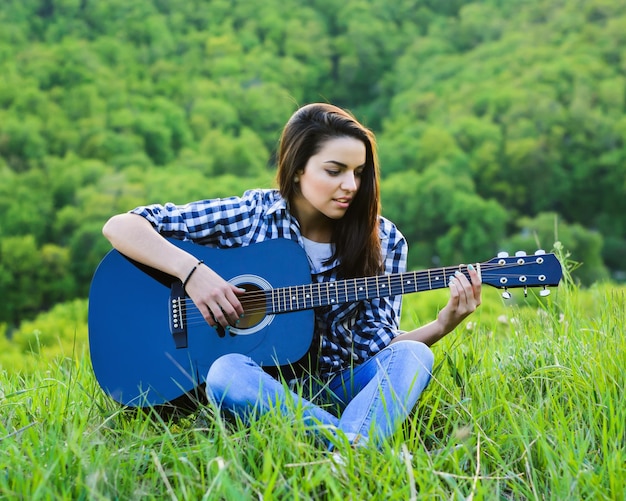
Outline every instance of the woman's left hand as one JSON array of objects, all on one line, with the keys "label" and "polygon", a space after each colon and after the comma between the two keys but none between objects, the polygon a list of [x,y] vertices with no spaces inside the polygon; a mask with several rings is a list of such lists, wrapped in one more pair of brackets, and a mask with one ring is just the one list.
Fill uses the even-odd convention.
[{"label": "woman's left hand", "polygon": [[445,334],[449,333],[462,322],[465,318],[476,310],[481,303],[481,279],[479,271],[469,264],[467,268],[470,279],[459,271],[449,280],[450,297],[448,303],[439,313],[437,321]]}]

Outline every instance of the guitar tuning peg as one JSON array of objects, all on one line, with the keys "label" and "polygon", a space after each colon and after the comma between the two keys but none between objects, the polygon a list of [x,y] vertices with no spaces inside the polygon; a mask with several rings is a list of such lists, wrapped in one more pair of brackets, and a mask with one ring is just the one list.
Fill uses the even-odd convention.
[{"label": "guitar tuning peg", "polygon": [[540,292],[540,296],[542,297],[546,297],[550,295],[551,291],[544,286],[544,287]]},{"label": "guitar tuning peg", "polygon": [[539,250],[535,251],[535,255],[542,255],[546,254],[545,250],[541,249],[537,249]]},{"label": "guitar tuning peg", "polygon": [[527,255],[525,251],[517,251],[515,254],[516,257],[523,257]]},{"label": "guitar tuning peg", "polygon": [[505,299],[511,299],[512,296],[510,292],[505,288],[503,292],[502,293],[502,297]]},{"label": "guitar tuning peg", "polygon": [[497,254],[498,259],[499,258],[504,258],[509,257],[509,256],[508,252],[504,251],[502,251]]}]

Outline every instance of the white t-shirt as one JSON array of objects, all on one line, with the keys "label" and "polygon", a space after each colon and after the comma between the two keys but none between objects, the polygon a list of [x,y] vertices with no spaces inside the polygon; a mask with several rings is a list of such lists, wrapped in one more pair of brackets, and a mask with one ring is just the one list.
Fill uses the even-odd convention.
[{"label": "white t-shirt", "polygon": [[313,241],[304,237],[302,237],[306,253],[314,270],[319,270],[322,266],[331,256],[333,251],[331,243],[322,243]]}]

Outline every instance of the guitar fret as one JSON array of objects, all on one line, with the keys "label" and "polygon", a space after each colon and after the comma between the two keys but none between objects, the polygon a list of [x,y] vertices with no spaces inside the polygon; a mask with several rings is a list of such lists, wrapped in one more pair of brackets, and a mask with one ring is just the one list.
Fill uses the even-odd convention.
[{"label": "guitar fret", "polygon": [[418,274],[414,272],[413,275],[413,287],[412,292],[415,292],[422,289],[423,287],[425,290],[426,286],[421,285],[419,280],[419,276]]},{"label": "guitar fret", "polygon": [[[404,293],[404,279],[403,275],[390,275],[390,291],[391,289],[393,295],[397,295],[396,294],[400,295]],[[394,283],[392,280],[394,276],[399,277],[399,279]]]},{"label": "guitar fret", "polygon": [[403,273],[401,281],[400,279],[401,285],[401,294],[405,294],[407,290],[408,289],[405,288],[410,286],[412,282],[410,278],[408,278],[409,274],[404,274]]},{"label": "guitar fret", "polygon": [[426,273],[428,274],[422,274],[423,284],[421,288],[423,288],[425,290],[431,290],[432,288],[430,273]]},{"label": "guitar fret", "polygon": [[300,309],[300,305],[299,294],[300,287],[295,286],[294,288],[295,290],[293,296],[295,299],[295,309],[298,310]]},{"label": "guitar fret", "polygon": [[309,292],[307,294],[306,289],[307,288],[305,285],[304,290],[305,288],[304,297],[304,307],[307,308],[307,299],[311,300],[310,301],[311,306],[312,306],[311,293],[311,285],[309,285],[308,288],[309,288]]},{"label": "guitar fret", "polygon": [[[433,285],[431,282],[431,289],[435,289],[440,288],[441,280],[441,276],[439,273],[443,271],[443,268],[438,268],[440,269],[432,270],[436,272],[436,274],[434,277],[435,284]],[[443,280],[445,284],[445,271],[443,274]]]},{"label": "guitar fret", "polygon": [[363,294],[365,291],[363,284],[364,284],[365,280],[364,278],[360,278],[358,279],[354,279],[354,300],[360,300],[364,298]]}]

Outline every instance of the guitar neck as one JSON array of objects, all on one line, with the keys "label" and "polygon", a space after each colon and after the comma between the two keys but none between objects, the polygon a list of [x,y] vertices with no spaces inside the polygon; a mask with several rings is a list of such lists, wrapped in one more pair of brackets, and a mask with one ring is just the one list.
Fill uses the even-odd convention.
[{"label": "guitar neck", "polygon": [[266,301],[268,313],[283,313],[351,302],[437,289],[446,287],[450,277],[454,275],[456,271],[461,271],[468,277],[466,268],[462,269],[458,266],[418,271],[350,279],[271,289],[266,291]]}]

